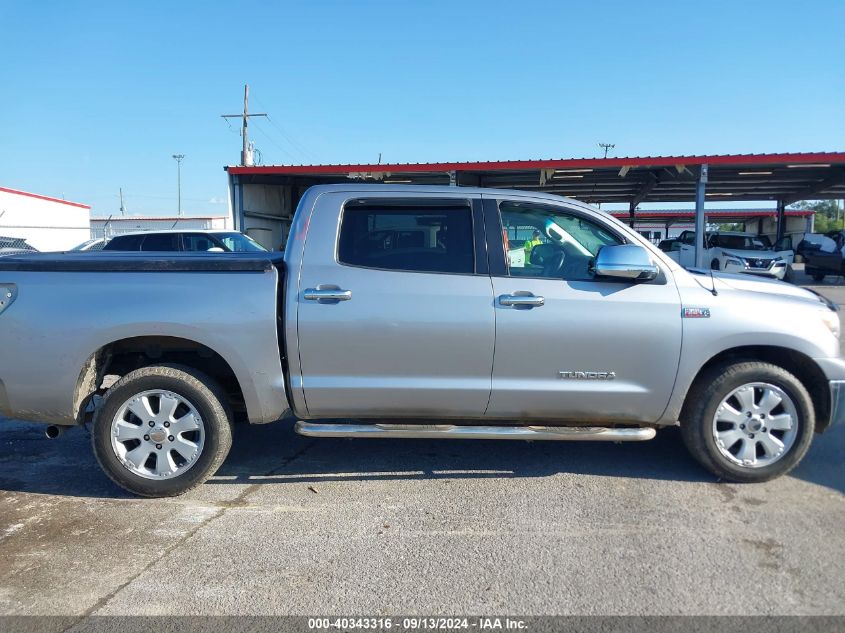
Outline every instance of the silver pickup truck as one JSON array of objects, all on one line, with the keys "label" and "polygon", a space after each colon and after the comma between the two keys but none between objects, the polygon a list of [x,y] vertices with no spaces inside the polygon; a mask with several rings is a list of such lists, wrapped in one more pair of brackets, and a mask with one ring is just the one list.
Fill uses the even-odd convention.
[{"label": "silver pickup truck", "polygon": [[845,361],[839,357],[839,320],[835,306],[816,294],[784,283],[721,273],[686,271],[622,223],[575,200],[525,192],[467,188],[347,184],[313,187],[298,204],[285,254],[84,253],[19,255],[0,259],[0,414],[49,423],[48,435],[91,419],[93,449],[104,470],[117,484],[141,496],[177,495],[203,482],[219,468],[231,445],[231,425],[240,418],[259,425],[295,415],[297,432],[308,436],[633,441],[652,439],[659,428],[678,424],[691,455],[719,478],[739,482],[763,481],[787,472],[805,455],[814,434],[845,417]]}]

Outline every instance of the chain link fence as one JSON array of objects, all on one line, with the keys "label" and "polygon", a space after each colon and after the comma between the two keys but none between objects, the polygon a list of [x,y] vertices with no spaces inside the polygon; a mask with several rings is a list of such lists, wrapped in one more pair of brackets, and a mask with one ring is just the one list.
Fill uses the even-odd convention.
[{"label": "chain link fence", "polygon": [[17,254],[31,252],[36,252],[36,249],[24,238],[4,236],[0,235],[0,255],[11,254]]}]

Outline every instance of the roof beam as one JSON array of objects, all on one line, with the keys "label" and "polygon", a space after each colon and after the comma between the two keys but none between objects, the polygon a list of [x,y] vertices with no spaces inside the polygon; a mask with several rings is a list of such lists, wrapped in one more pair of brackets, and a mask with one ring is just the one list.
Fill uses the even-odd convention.
[{"label": "roof beam", "polygon": [[845,183],[845,169],[837,170],[827,178],[817,183],[786,197],[782,198],[783,204],[788,205],[803,200],[812,199],[813,195],[818,194],[829,188]]}]

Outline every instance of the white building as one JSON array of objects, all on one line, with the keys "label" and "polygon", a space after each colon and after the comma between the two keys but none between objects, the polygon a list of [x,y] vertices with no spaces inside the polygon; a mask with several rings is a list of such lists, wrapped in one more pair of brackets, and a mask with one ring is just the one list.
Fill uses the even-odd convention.
[{"label": "white building", "polygon": [[67,250],[90,238],[90,206],[83,204],[12,189],[0,187],[0,236],[22,239],[35,248],[41,251],[54,251]]},{"label": "white building", "polygon": [[165,230],[169,229],[198,230],[225,229],[229,228],[228,218],[224,216],[113,216],[109,217],[91,217],[91,238],[112,237],[119,234],[132,232],[145,231]]}]

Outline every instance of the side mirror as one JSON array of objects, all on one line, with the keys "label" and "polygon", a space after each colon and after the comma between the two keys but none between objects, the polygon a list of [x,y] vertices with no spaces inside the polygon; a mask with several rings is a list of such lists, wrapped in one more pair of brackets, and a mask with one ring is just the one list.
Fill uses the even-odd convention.
[{"label": "side mirror", "polygon": [[216,246],[208,249],[207,248],[207,252],[220,253],[225,252],[223,248]]},{"label": "side mirror", "polygon": [[647,250],[640,245],[632,244],[605,246],[600,249],[596,258],[594,268],[596,276],[617,278],[641,281],[647,281],[656,278],[659,272],[658,267],[652,262],[651,257]]}]

